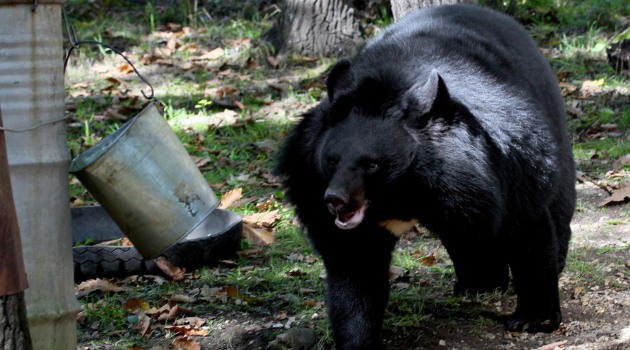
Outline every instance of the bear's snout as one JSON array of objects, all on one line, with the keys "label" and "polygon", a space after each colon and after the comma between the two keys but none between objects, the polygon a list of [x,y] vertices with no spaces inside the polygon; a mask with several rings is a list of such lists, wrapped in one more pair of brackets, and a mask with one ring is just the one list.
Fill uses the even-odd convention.
[{"label": "bear's snout", "polygon": [[351,229],[357,227],[364,219],[365,212],[368,206],[368,202],[362,199],[356,203],[354,201],[350,204],[350,196],[344,192],[329,188],[325,191],[324,200],[330,213],[336,217],[335,222],[336,226],[345,230]]},{"label": "bear's snout", "polygon": [[324,200],[327,206],[330,213],[334,215],[338,213],[343,212],[346,207],[348,203],[348,195],[344,194],[339,191],[330,188],[325,191]]}]

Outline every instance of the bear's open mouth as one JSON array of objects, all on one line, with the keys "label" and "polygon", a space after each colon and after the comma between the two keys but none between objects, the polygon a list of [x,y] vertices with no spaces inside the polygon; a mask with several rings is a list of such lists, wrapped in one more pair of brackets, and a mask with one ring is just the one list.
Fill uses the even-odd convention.
[{"label": "bear's open mouth", "polygon": [[340,228],[345,230],[352,229],[356,227],[363,221],[367,207],[368,207],[367,203],[355,211],[350,212],[346,213],[337,213],[335,222],[336,226]]}]

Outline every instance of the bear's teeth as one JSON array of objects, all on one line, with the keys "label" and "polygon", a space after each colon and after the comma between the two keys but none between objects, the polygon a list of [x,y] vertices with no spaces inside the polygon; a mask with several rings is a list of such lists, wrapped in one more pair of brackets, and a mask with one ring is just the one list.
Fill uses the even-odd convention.
[{"label": "bear's teeth", "polygon": [[338,214],[335,221],[336,226],[340,228],[345,230],[352,229],[358,226],[363,221],[365,212],[367,208],[367,204],[364,204],[363,206],[354,212],[342,214]]}]

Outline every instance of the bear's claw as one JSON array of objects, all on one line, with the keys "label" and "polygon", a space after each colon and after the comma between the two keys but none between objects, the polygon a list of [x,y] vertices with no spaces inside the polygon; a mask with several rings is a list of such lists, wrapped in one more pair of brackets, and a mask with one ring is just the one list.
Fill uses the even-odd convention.
[{"label": "bear's claw", "polygon": [[537,332],[550,333],[558,329],[561,323],[561,314],[558,312],[553,315],[545,317],[539,317],[532,315],[515,315],[512,319],[508,321],[507,326],[508,331],[535,333]]}]

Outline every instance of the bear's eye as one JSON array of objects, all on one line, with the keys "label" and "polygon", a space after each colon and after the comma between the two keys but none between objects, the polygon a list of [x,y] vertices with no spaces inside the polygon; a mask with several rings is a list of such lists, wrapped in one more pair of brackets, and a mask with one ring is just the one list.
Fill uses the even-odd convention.
[{"label": "bear's eye", "polygon": [[335,167],[338,163],[339,162],[337,158],[334,158],[330,157],[326,159],[326,162],[327,166],[331,167]]},{"label": "bear's eye", "polygon": [[380,169],[380,165],[375,162],[370,162],[366,164],[365,170],[366,170],[368,174],[373,174],[379,171]]}]

